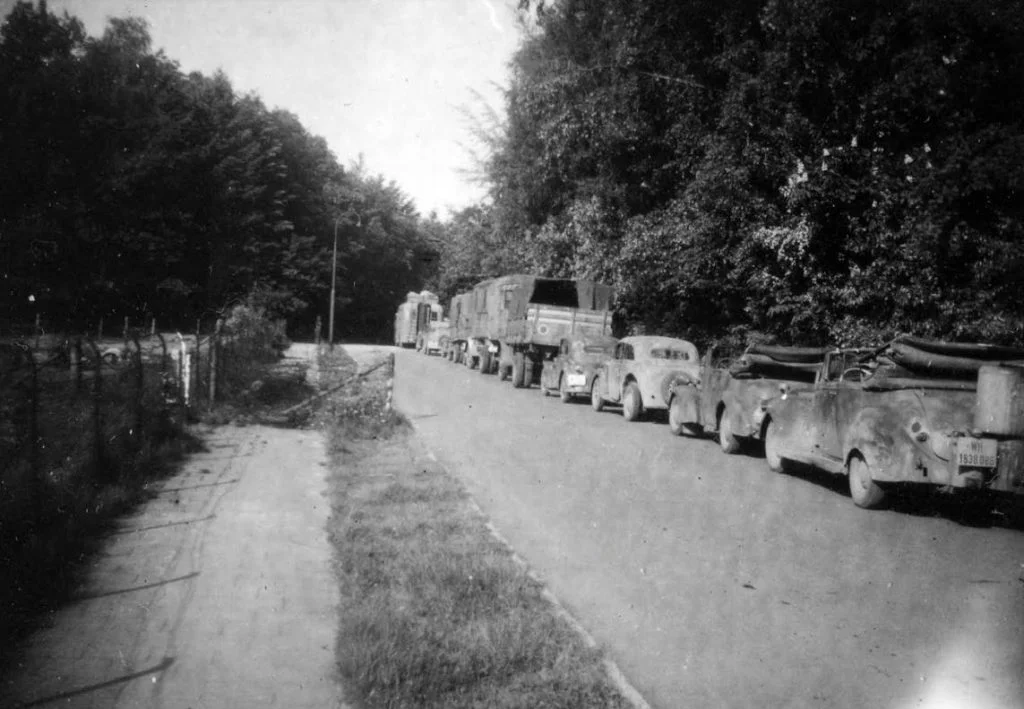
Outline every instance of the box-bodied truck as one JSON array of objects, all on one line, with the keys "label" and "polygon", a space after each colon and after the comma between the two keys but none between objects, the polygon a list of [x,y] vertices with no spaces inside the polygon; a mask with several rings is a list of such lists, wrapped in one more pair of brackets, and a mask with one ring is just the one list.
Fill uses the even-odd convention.
[{"label": "box-bodied truck", "polygon": [[451,304],[452,342],[456,357],[471,368],[477,367],[482,374],[498,373],[502,379],[511,379],[514,388],[528,387],[539,380],[544,360],[556,356],[562,339],[572,334],[611,335],[613,288],[593,281],[546,278],[530,275],[518,274],[493,279],[477,284],[471,291],[455,296]]},{"label": "box-bodied truck", "polygon": [[408,292],[405,302],[399,305],[395,316],[394,339],[394,345],[407,348],[419,347],[429,333],[432,326],[442,321],[443,309],[439,301],[438,296],[428,291]]}]

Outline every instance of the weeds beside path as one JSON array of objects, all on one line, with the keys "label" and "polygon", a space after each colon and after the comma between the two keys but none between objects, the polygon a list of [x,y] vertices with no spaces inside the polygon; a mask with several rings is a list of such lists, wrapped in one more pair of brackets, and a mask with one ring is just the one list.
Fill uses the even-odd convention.
[{"label": "weeds beside path", "polygon": [[[385,370],[354,380],[321,412],[328,431],[333,507],[329,527],[341,589],[340,628],[337,643],[337,661],[347,689],[370,707],[630,707],[607,676],[600,651],[592,649],[546,597],[543,589],[513,557],[512,551],[492,536],[460,484],[428,456],[406,422],[386,408],[388,374]],[[323,368],[352,373],[356,367],[337,349]]]}]

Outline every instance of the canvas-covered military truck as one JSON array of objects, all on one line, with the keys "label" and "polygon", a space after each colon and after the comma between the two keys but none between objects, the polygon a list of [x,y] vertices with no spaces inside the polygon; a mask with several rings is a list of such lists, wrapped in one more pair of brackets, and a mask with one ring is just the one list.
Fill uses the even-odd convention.
[{"label": "canvas-covered military truck", "polygon": [[407,294],[405,302],[399,305],[395,316],[394,337],[394,344],[401,347],[412,348],[418,345],[421,333],[425,335],[432,324],[442,320],[443,310],[436,295],[426,290],[417,293],[412,291]]},{"label": "canvas-covered military truck", "polygon": [[809,464],[826,471],[847,476],[853,503],[866,508],[879,506],[885,499],[887,486],[898,482],[938,486],[950,491],[965,488],[1024,495],[1024,350],[978,344],[946,343],[903,337],[878,350],[837,350],[827,354],[812,388],[783,392],[766,402],[760,415],[767,463],[773,471],[783,471],[791,461]]},{"label": "canvas-covered military truck", "polygon": [[482,374],[499,373],[502,379],[511,379],[513,386],[520,388],[538,381],[544,359],[556,356],[561,339],[572,334],[611,335],[613,290],[608,286],[588,280],[555,279],[519,274],[484,281],[473,288],[470,298],[463,301],[463,307],[471,307],[463,355],[468,366],[477,366]]},{"label": "canvas-covered military truck", "polygon": [[669,409],[669,430],[676,435],[717,434],[722,451],[730,454],[738,452],[744,439],[760,439],[761,428],[754,422],[755,414],[763,401],[779,394],[781,385],[785,383],[793,390],[811,387],[821,363],[829,349],[817,348],[752,345],[736,360],[716,361],[713,350],[706,353],[698,381],[676,383],[670,394]]},{"label": "canvas-covered military truck", "polygon": [[[453,362],[467,364],[466,351],[472,333],[473,311],[472,303],[474,295],[471,291],[457,294],[451,300],[449,306],[449,329],[446,350],[441,354]],[[473,364],[470,359],[469,364]]]}]

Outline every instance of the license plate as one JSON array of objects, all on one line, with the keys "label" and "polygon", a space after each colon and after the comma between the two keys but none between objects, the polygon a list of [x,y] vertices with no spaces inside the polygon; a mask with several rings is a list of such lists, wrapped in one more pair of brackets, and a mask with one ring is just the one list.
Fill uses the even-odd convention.
[{"label": "license plate", "polygon": [[585,386],[586,382],[586,374],[568,374],[566,379],[568,386],[576,387],[580,387]]},{"label": "license plate", "polygon": [[995,468],[997,463],[997,440],[991,439],[959,438],[957,442],[957,462],[959,467],[978,467]]}]

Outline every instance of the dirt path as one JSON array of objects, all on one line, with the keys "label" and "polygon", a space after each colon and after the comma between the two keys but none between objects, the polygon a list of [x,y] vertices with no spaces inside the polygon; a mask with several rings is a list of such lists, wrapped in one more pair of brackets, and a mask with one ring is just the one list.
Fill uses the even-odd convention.
[{"label": "dirt path", "polygon": [[54,615],[49,625],[32,637],[14,679],[0,690],[0,706],[34,706],[196,709],[203,707],[343,707],[334,667],[337,591],[325,527],[328,516],[323,444],[320,433],[262,427],[222,427],[205,432],[206,451],[191,458],[181,473],[161,483],[154,498],[110,533],[76,599]]}]

